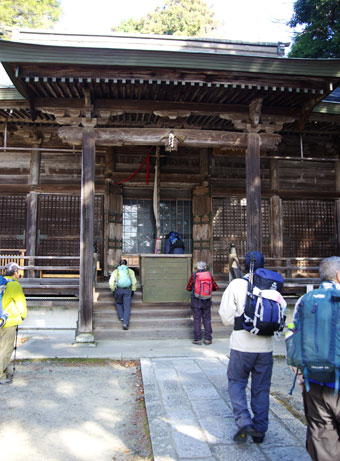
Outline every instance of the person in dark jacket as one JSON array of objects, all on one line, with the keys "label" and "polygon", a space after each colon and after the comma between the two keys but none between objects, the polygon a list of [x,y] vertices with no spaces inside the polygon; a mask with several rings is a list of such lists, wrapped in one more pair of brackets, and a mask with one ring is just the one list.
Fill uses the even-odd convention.
[{"label": "person in dark jacket", "polygon": [[191,301],[191,305],[193,313],[194,323],[194,337],[193,344],[202,345],[202,338],[201,323],[203,323],[204,329],[204,337],[205,335],[204,344],[209,346],[212,342],[211,312],[212,301],[211,296],[205,299],[201,296],[195,295],[195,284],[197,276],[197,273],[207,273],[206,280],[210,280],[211,286],[211,291],[215,291],[218,290],[218,286],[207,269],[207,264],[203,261],[199,261],[197,264],[197,272],[192,274],[187,285],[187,290],[192,292]]},{"label": "person in dark jacket", "polygon": [[171,231],[166,237],[165,249],[165,253],[168,254],[184,254],[184,243],[179,233],[174,231]]}]

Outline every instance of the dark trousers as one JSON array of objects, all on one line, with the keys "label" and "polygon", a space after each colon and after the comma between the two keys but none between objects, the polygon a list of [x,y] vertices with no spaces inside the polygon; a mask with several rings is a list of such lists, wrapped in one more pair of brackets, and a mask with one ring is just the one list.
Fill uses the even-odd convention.
[{"label": "dark trousers", "polygon": [[313,383],[310,383],[310,391],[303,390],[303,397],[305,413],[307,423],[306,448],[309,454],[314,461],[331,461],[340,460],[340,402],[339,393],[334,396],[334,389]]},{"label": "dark trousers", "polygon": [[119,319],[123,319],[123,324],[128,326],[129,324],[130,315],[131,309],[131,293],[132,293],[130,288],[121,288],[117,287],[114,293],[114,297],[115,299],[117,312]]},{"label": "dark trousers", "polygon": [[[273,363],[272,352],[266,353],[252,353],[242,352],[231,349],[227,373],[228,379],[228,390],[231,401],[236,424],[240,428],[249,425],[253,425],[258,432],[264,433],[268,430],[269,396]],[[251,395],[250,406],[254,416],[252,418],[248,408],[246,392],[248,380],[251,374]]]},{"label": "dark trousers", "polygon": [[199,307],[192,307],[194,323],[194,340],[199,342],[202,338],[201,323],[203,323],[205,335],[205,340],[212,341],[211,313],[211,307],[197,308]]}]

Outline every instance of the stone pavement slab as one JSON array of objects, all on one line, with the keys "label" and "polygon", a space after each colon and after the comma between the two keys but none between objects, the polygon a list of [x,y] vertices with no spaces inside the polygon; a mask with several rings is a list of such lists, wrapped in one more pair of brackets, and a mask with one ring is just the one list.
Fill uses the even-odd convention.
[{"label": "stone pavement slab", "polygon": [[270,425],[263,444],[255,444],[251,439],[244,445],[233,443],[232,437],[236,429],[227,390],[226,370],[228,359],[224,356],[206,357],[202,355],[197,357],[142,358],[141,364],[145,398],[153,451],[155,461],[211,461],[231,459],[236,461],[263,460],[307,461],[311,459],[304,448],[305,426],[271,396]]},{"label": "stone pavement slab", "polygon": [[[19,336],[29,339],[17,348],[17,359],[66,358],[107,358],[119,360],[141,360],[141,364],[146,406],[154,457],[155,461],[211,461],[233,459],[233,461],[254,460],[271,460],[276,461],[282,457],[287,461],[306,461],[310,459],[304,448],[305,426],[297,419],[276,400],[271,396],[270,425],[264,444],[257,445],[250,441],[242,446],[234,443],[231,438],[236,429],[228,395],[226,373],[229,350],[229,339],[218,338],[209,346],[192,344],[190,340],[181,339],[161,340],[103,340],[91,345],[87,344],[76,345],[74,331],[21,331]],[[285,345],[282,341],[274,341],[274,356],[285,356]]]}]

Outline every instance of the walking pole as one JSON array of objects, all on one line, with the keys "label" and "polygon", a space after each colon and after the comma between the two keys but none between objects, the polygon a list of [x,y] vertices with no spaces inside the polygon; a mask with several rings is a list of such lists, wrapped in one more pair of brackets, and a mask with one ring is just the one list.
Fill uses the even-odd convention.
[{"label": "walking pole", "polygon": [[15,370],[16,358],[17,346],[18,330],[18,324],[16,327],[16,334],[15,341],[14,352],[13,369],[13,375],[12,379],[14,378]]}]

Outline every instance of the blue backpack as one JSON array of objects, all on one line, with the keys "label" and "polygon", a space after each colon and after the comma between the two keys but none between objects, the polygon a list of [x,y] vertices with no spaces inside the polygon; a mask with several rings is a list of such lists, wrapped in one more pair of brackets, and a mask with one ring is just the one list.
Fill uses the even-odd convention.
[{"label": "blue backpack", "polygon": [[2,276],[0,276],[0,328],[2,328],[5,324],[8,318],[8,313],[3,311],[2,302],[3,295],[5,291],[8,281],[11,281],[9,280],[8,280]]},{"label": "blue backpack", "polygon": [[[332,282],[323,282],[319,288],[311,291],[303,296],[298,306],[294,321],[294,331],[292,335],[286,338],[287,364],[295,367],[303,373],[306,390],[309,391],[309,379],[317,381],[321,383],[334,383],[335,388],[334,393],[337,394],[339,387],[340,365],[340,292]],[[296,379],[295,377],[294,383],[290,393],[293,391]]]},{"label": "blue backpack", "polygon": [[246,304],[244,312],[241,316],[235,318],[234,330],[240,330],[244,329],[254,335],[265,336],[270,336],[279,334],[284,329],[285,319],[285,311],[287,305],[280,292],[282,290],[284,281],[282,275],[276,272],[267,269],[259,268],[254,272],[250,271],[248,282],[248,288]]},{"label": "blue backpack", "polygon": [[132,284],[131,278],[130,276],[128,267],[125,264],[123,265],[118,266],[117,271],[118,269],[117,276],[117,286],[121,288],[127,288],[131,286]]}]

